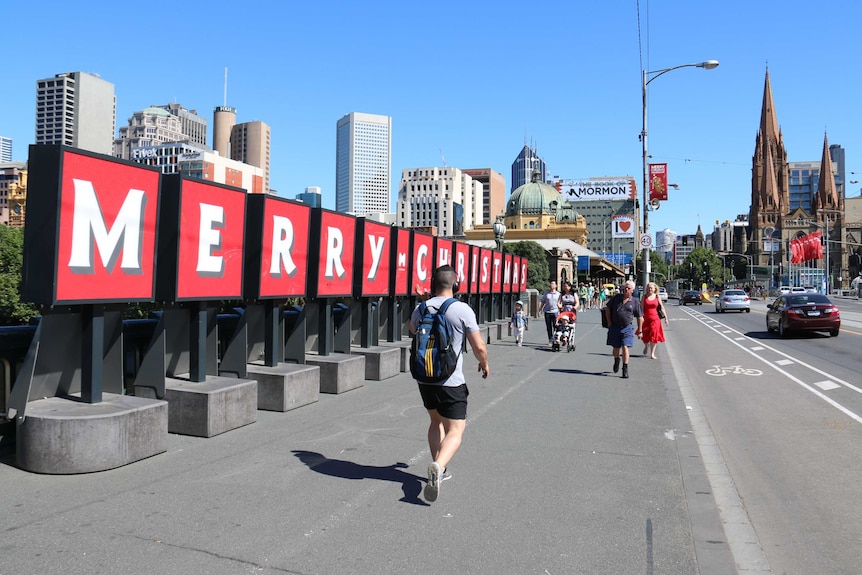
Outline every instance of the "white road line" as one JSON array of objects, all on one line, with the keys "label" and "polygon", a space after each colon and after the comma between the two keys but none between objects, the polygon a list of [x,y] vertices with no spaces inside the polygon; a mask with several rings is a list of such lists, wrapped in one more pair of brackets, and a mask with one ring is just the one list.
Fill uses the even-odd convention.
[{"label": "white road line", "polygon": [[[751,351],[760,351],[766,348],[762,347],[763,346],[757,346],[755,347],[750,348]],[[735,340],[743,339],[745,338],[735,338]]]},{"label": "white road line", "polygon": [[788,365],[796,363],[795,361],[788,359],[784,359],[775,361],[776,365]]},{"label": "white road line", "polygon": [[826,391],[833,389],[840,388],[841,386],[831,381],[826,381],[816,382],[813,384]]}]

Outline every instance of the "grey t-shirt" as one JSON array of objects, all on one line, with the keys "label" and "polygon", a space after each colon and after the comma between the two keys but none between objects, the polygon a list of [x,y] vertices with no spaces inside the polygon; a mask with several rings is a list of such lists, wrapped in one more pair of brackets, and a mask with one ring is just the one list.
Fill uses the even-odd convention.
[{"label": "grey t-shirt", "polygon": [[[465,334],[479,330],[476,316],[472,308],[464,302],[454,301],[447,310],[446,316],[453,329],[453,344],[455,349],[463,350]],[[443,383],[434,385],[439,385],[455,387],[462,385],[466,381],[463,372],[464,353],[462,351],[459,357],[456,369],[452,376]],[[432,297],[424,303],[436,312],[447,298],[443,297]],[[410,324],[414,331],[418,326],[421,318],[418,304],[411,315]]]}]

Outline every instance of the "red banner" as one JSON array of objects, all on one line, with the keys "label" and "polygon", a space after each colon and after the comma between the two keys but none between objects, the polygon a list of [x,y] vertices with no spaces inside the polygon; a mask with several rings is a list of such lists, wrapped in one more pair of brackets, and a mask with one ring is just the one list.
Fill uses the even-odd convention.
[{"label": "red banner", "polygon": [[650,201],[655,200],[668,200],[667,163],[658,163],[656,164],[649,164],[649,195]]},{"label": "red banner", "polygon": [[822,234],[819,230],[805,236],[791,240],[790,245],[792,254],[790,263],[803,263],[815,259],[823,259],[823,250],[821,240]]}]

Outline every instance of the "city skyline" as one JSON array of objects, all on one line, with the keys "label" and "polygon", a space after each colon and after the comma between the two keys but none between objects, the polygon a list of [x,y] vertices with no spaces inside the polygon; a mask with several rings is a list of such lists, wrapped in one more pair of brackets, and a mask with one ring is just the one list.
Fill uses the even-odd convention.
[{"label": "city skyline", "polygon": [[[28,57],[4,79],[0,133],[16,142],[13,160],[26,160],[27,146],[34,141],[34,81],[63,71],[93,71],[116,86],[118,119],[153,104],[176,101],[206,116],[223,101],[225,66],[230,70],[226,102],[242,111],[245,118],[264,120],[272,129],[272,187],[288,199],[312,185],[321,187],[324,208],[335,207],[335,135],[331,124],[350,111],[361,110],[393,117],[390,211],[394,210],[398,174],[404,169],[423,166],[486,166],[508,176],[512,160],[525,143],[533,143],[552,175],[567,179],[629,175],[640,181],[640,72],[715,58],[722,64],[715,70],[677,70],[649,85],[649,137],[651,160],[669,164],[669,181],[680,185],[650,218],[650,232],[669,228],[684,234],[748,211],[751,192],[751,169],[765,69],[770,69],[777,110],[790,162],[818,161],[824,134],[846,150],[848,181],[862,170],[862,143],[853,95],[859,80],[847,76],[859,44],[851,25],[862,13],[856,4],[837,4],[829,11],[813,11],[802,1],[751,4],[732,0],[717,7],[676,1],[640,6],[640,29],[636,3],[580,7],[551,2],[532,11],[530,22],[495,2],[456,6],[463,22],[443,35],[425,10],[378,1],[359,8],[343,2],[285,7],[272,3],[236,13],[261,25],[254,35],[242,33],[227,46],[214,48],[189,68],[179,57],[139,66],[126,52],[109,50],[110,34],[121,26],[133,8],[95,1],[104,8],[81,14],[61,3],[48,2],[80,40],[60,53],[41,42],[35,31],[39,16],[34,7],[14,4],[3,15],[20,24],[9,28],[10,40]],[[183,5],[177,17],[194,17],[199,24],[183,40],[188,43],[204,42],[218,25],[219,3]],[[153,29],[147,46],[172,45],[176,40],[165,30]],[[287,76],[274,73],[283,54],[296,53]],[[524,51],[522,37],[528,31],[544,39],[536,47]],[[360,38],[350,32],[372,24],[382,33]],[[817,82],[799,83],[802,70],[816,70]],[[461,69],[475,82],[448,82]],[[840,88],[824,92],[815,85],[828,80]],[[799,34],[799,14],[805,14],[806,34]],[[436,8],[444,14],[450,5],[445,1]],[[287,22],[287,34],[281,33],[280,22]],[[859,193],[850,186],[848,198]]]}]

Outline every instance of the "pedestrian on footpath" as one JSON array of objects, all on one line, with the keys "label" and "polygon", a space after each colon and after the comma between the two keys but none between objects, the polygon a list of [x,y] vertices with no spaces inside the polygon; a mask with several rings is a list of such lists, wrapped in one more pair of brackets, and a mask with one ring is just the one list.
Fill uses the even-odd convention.
[{"label": "pedestrian on footpath", "polygon": [[[478,362],[478,369],[484,379],[488,377],[489,369],[487,349],[481,334],[474,311],[468,304],[456,300],[447,309],[445,315],[453,330],[452,347],[461,350],[455,370],[448,379],[438,384],[427,384],[417,382],[424,406],[428,412],[430,420],[427,436],[432,462],[428,468],[428,478],[424,491],[425,500],[432,502],[438,498],[441,482],[451,477],[447,465],[460,447],[466,424],[468,390],[463,370],[465,338]],[[457,273],[452,266],[445,265],[436,269],[432,276],[432,295],[425,303],[429,308],[438,309],[458,291]],[[417,305],[407,326],[411,334],[415,333],[422,318]]]},{"label": "pedestrian on footpath", "polygon": [[[604,311],[608,324],[607,345],[613,346],[613,372],[618,373],[620,366],[620,361],[622,356],[622,378],[629,378],[629,372],[628,368],[630,353],[629,349],[634,343],[634,339],[641,336],[643,320],[640,303],[633,295],[636,283],[629,280],[624,283],[623,291],[613,296],[608,303]],[[637,326],[634,325],[635,318]]]},{"label": "pedestrian on footpath", "polygon": [[570,282],[564,282],[562,286],[562,291],[559,300],[558,307],[561,312],[566,311],[573,312],[577,312],[579,304],[579,298],[577,294],[574,290]]},{"label": "pedestrian on footpath", "polygon": [[549,284],[549,290],[544,293],[540,301],[541,310],[544,316],[548,338],[548,345],[552,347],[554,329],[559,311],[559,299],[561,294],[557,289],[557,282],[552,280]]},{"label": "pedestrian on footpath", "polygon": [[662,319],[668,325],[667,313],[659,296],[657,283],[649,282],[647,286],[646,294],[642,302],[643,322],[642,327],[643,331],[642,336],[642,340],[645,345],[643,356],[649,355],[650,359],[656,359],[655,351],[658,343],[665,342],[665,337],[662,326]]},{"label": "pedestrian on footpath", "polygon": [[523,304],[521,301],[517,301],[510,322],[510,326],[517,346],[521,347],[523,342],[524,331],[528,330],[529,318],[523,311]]}]

